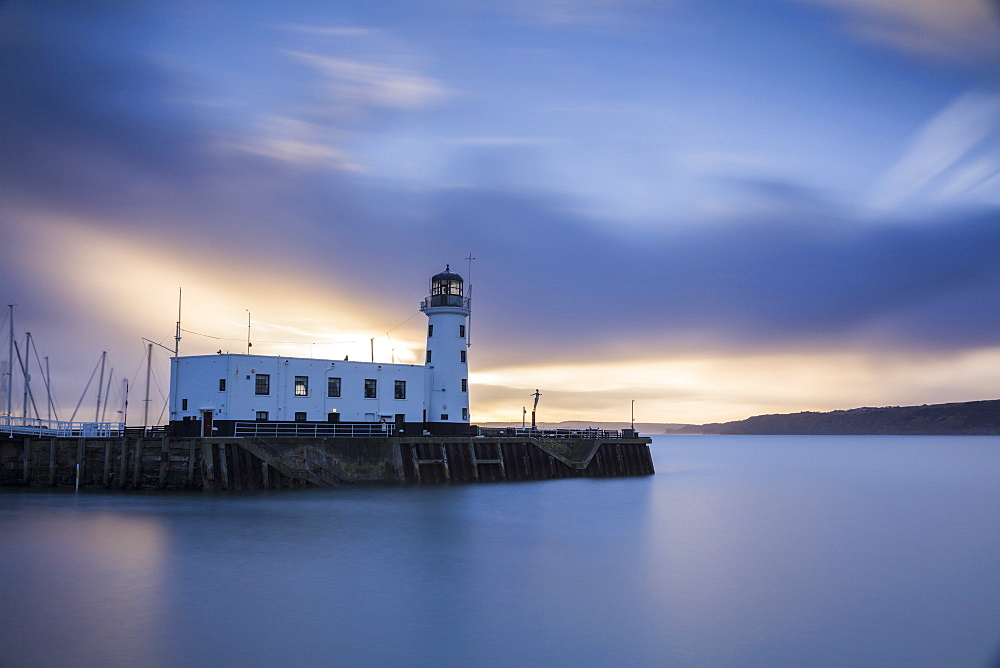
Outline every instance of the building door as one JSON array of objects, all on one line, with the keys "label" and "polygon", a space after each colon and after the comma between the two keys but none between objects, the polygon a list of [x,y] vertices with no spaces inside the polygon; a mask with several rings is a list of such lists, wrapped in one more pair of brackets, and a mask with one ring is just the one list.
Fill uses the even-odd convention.
[{"label": "building door", "polygon": [[405,430],[405,414],[395,414],[395,432],[398,434],[402,434]]},{"label": "building door", "polygon": [[213,436],[213,410],[202,410],[203,437],[209,437]]}]

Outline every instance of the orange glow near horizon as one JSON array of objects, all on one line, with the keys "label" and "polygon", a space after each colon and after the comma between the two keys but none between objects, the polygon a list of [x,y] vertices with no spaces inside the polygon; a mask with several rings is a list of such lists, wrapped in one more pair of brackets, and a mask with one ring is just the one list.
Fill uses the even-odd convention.
[{"label": "orange glow near horizon", "polygon": [[[57,259],[61,272],[41,274],[24,259],[24,270],[48,288],[54,302],[76,311],[77,320],[92,330],[97,322],[105,331],[72,332],[74,345],[82,349],[81,340],[116,335],[118,343],[149,337],[172,349],[178,285],[184,286],[182,355],[246,351],[248,309],[251,317],[252,353],[336,359],[370,360],[374,336],[375,361],[423,364],[425,321],[416,308],[420,294],[414,294],[412,309],[386,317],[386,301],[355,300],[330,288],[327,274],[319,274],[320,267],[302,265],[286,270],[282,265],[255,264],[243,256],[191,256],[190,250],[100,232],[86,221],[31,221],[32,245]],[[541,390],[538,420],[628,421],[635,398],[636,422],[703,423],[729,421],[766,413],[825,411],[858,407],[967,401],[994,397],[995,375],[991,370],[1000,368],[1000,349],[909,355],[883,352],[811,350],[753,354],[706,351],[651,359],[549,363],[541,352],[508,366],[476,367],[474,353],[470,370],[472,421],[520,423],[523,408],[531,409],[531,392]],[[158,354],[165,377],[166,355]],[[324,285],[317,285],[316,275],[327,277]],[[99,247],[101,253],[79,251]]]}]

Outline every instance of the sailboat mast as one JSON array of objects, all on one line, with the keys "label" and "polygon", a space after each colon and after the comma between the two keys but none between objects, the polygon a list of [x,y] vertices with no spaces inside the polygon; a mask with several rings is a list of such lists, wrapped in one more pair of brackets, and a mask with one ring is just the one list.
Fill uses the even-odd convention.
[{"label": "sailboat mast", "polygon": [[103,350],[101,360],[101,369],[99,379],[98,388],[97,407],[95,413],[95,422],[99,422],[102,397],[103,383],[106,358],[106,351]]},{"label": "sailboat mast", "polygon": [[44,356],[45,364],[45,379],[47,398],[47,419],[51,422],[53,413],[53,404],[51,392],[50,374],[49,365],[49,356]]},{"label": "sailboat mast", "polygon": [[8,369],[7,404],[7,416],[12,417],[12,400],[13,378],[14,336],[14,304],[9,304],[9,319],[10,323],[9,336]]},{"label": "sailboat mast", "polygon": [[181,339],[181,318],[182,296],[182,289],[179,287],[178,296],[178,313],[176,325],[175,339],[174,358],[176,359],[179,354],[179,342]]},{"label": "sailboat mast", "polygon": [[178,288],[178,310],[176,326],[174,354],[171,362],[170,393],[173,403],[170,407],[170,414],[169,419],[174,421],[178,412],[176,390],[179,372],[179,343],[181,339],[181,319],[182,297],[182,289]]},{"label": "sailboat mast", "polygon": [[143,432],[145,433],[148,423],[148,413],[150,398],[149,399],[151,368],[151,354],[152,344],[150,343],[147,347],[147,364],[146,375],[145,394],[144,405]]},{"label": "sailboat mast", "polygon": [[31,336],[30,332],[26,332],[24,360],[22,368],[24,390],[23,409],[23,416],[26,420],[28,416],[28,399],[30,388],[30,358],[29,354],[30,348]]}]

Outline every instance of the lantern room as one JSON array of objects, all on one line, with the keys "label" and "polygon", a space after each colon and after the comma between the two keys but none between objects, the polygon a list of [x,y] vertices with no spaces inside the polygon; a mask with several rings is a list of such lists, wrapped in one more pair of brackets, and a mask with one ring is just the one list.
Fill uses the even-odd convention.
[{"label": "lantern room", "polygon": [[463,294],[463,280],[461,276],[450,271],[450,265],[446,265],[446,270],[431,277],[431,289],[429,307],[447,306],[466,307]]}]

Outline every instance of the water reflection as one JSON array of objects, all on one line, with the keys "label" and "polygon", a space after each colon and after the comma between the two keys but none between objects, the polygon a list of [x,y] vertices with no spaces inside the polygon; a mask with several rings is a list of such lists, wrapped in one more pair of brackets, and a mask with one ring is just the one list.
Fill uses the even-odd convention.
[{"label": "water reflection", "polygon": [[[167,547],[159,520],[82,506],[65,510],[58,504],[33,504],[31,496],[13,501],[6,495],[0,519],[4,537],[0,547],[0,559],[5,575],[0,581],[0,598],[3,610],[3,634],[18,641],[4,644],[4,664],[38,663],[49,665],[84,663],[120,664],[141,662],[141,658],[163,649],[158,629],[163,619],[165,594],[163,574]],[[54,495],[58,501],[68,498],[64,495]]]},{"label": "water reflection", "polygon": [[61,494],[41,490],[0,492],[0,626],[4,664],[360,665],[382,664],[487,665],[983,665],[990,660],[1000,638],[1000,526],[1000,440],[845,440],[670,437],[653,444],[659,475],[649,478],[407,488],[362,488],[245,494]]}]

